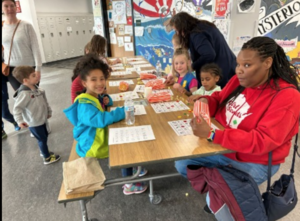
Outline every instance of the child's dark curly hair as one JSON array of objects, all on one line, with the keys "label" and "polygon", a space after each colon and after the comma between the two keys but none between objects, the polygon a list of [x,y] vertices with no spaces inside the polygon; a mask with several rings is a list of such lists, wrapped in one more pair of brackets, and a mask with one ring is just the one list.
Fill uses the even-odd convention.
[{"label": "child's dark curly hair", "polygon": [[223,76],[222,75],[222,71],[218,65],[214,63],[210,63],[206,64],[201,67],[200,74],[201,76],[201,72],[207,72],[215,76],[219,76],[219,81],[221,81]]},{"label": "child's dark curly hair", "polygon": [[109,66],[103,61],[99,59],[98,55],[91,53],[92,54],[88,54],[82,57],[76,65],[75,69],[73,71],[74,75],[75,77],[75,75],[80,77],[80,79],[85,81],[91,70],[93,70],[98,69],[102,71],[105,79],[107,79],[109,76]]}]

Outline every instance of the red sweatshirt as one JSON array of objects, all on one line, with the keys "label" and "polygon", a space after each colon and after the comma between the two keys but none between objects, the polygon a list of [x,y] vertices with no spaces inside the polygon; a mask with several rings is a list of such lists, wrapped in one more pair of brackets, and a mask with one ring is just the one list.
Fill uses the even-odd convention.
[{"label": "red sweatshirt", "polygon": [[236,152],[224,155],[231,159],[243,162],[257,163],[267,165],[268,163],[268,152],[273,151],[272,160],[273,165],[283,163],[290,150],[292,137],[298,132],[300,107],[300,93],[296,90],[294,86],[280,79],[278,82],[280,88],[293,87],[285,89],[277,93],[270,85],[264,85],[254,88],[246,88],[234,101],[230,100],[227,104],[225,108],[218,109],[219,104],[239,85],[239,81],[235,75],[228,83],[221,92],[215,92],[210,96],[205,96],[208,100],[210,112],[211,116],[215,118],[225,129],[224,131],[216,130],[215,136],[213,142]]},{"label": "red sweatshirt", "polygon": [[80,76],[77,76],[72,83],[71,88],[71,95],[72,103],[74,103],[74,101],[77,96],[77,94],[75,93],[82,91],[83,91],[84,88],[82,84],[81,85],[81,81],[79,77]]}]

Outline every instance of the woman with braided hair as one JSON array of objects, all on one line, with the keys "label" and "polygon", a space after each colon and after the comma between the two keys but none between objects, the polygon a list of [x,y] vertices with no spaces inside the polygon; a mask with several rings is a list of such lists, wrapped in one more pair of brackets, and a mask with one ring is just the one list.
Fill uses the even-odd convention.
[{"label": "woman with braided hair", "polygon": [[175,166],[179,173],[186,177],[188,173],[186,169],[187,165],[199,165],[207,167],[215,167],[219,165],[229,165],[247,173],[251,176],[257,184],[263,183],[268,178],[268,153],[272,150],[272,175],[278,171],[280,164],[284,162],[289,153],[292,138],[298,131],[299,126],[300,100],[299,87],[297,81],[296,67],[292,66],[287,59],[283,50],[273,39],[266,37],[255,37],[244,44],[237,57],[236,75],[230,80],[223,90],[219,92],[215,92],[210,96],[204,96],[197,98],[209,105],[210,116],[215,118],[225,129],[223,131],[211,129],[204,119],[199,123],[193,118],[191,124],[194,135],[203,138],[207,138],[211,141],[233,151],[233,153],[176,161]]}]

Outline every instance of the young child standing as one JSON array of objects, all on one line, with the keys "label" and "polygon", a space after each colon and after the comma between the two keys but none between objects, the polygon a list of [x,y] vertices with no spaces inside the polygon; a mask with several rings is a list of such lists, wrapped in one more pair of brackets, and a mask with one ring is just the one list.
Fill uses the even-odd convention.
[{"label": "young child standing", "polygon": [[47,143],[48,133],[46,126],[46,122],[52,115],[52,111],[46,98],[45,91],[41,89],[36,85],[39,81],[39,76],[32,67],[28,66],[19,66],[14,69],[12,74],[21,84],[20,88],[14,93],[15,103],[13,113],[16,121],[21,128],[29,127],[30,132],[37,138],[40,150],[40,154],[44,159],[44,164],[47,165],[56,162],[60,159],[60,156],[53,153],[49,152]]},{"label": "young child standing", "polygon": [[176,82],[173,86],[173,88],[177,90],[181,93],[184,93],[189,96],[195,91],[198,89],[198,82],[197,80],[191,72],[191,62],[189,54],[187,50],[182,48],[177,48],[174,53],[172,63],[173,65],[172,70],[173,76],[178,78]]}]

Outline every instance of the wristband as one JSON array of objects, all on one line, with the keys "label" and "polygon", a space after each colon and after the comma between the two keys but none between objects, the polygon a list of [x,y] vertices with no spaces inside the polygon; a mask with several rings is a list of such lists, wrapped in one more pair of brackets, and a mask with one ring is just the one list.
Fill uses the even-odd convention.
[{"label": "wristband", "polygon": [[209,134],[207,138],[208,141],[211,142],[213,141],[215,134],[215,129],[211,129]]}]

